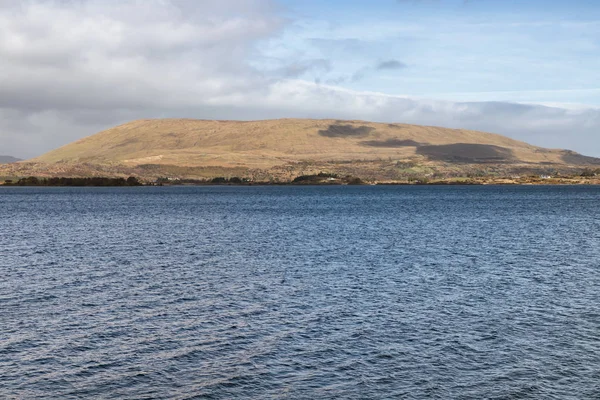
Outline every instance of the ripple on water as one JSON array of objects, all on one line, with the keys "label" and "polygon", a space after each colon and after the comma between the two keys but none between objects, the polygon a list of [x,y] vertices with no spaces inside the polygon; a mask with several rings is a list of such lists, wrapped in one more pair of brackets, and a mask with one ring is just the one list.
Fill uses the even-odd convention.
[{"label": "ripple on water", "polygon": [[567,399],[600,398],[600,275],[597,262],[600,257],[600,188],[590,187],[203,187],[193,188],[3,188],[0,192],[0,321],[0,398],[264,398],[553,398]]}]

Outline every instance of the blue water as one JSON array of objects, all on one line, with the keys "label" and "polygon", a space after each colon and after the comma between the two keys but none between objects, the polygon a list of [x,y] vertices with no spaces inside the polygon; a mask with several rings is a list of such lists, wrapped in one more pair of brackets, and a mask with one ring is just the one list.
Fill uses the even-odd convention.
[{"label": "blue water", "polygon": [[0,188],[0,398],[255,399],[403,398],[410,399],[489,398],[600,399],[600,187],[342,187]]}]

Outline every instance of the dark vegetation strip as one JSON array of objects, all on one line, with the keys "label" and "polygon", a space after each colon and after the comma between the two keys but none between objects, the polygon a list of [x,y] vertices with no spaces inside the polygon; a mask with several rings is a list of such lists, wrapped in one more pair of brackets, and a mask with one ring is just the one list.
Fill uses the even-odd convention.
[{"label": "dark vegetation strip", "polygon": [[75,186],[79,187],[90,186],[140,186],[143,184],[135,177],[131,176],[128,178],[119,178],[97,177],[75,178],[60,177],[52,178],[42,178],[32,177],[22,178],[15,182],[6,180],[5,185],[12,186]]},{"label": "dark vegetation strip", "polygon": [[[313,175],[300,175],[290,181],[255,181],[247,178],[233,177],[220,177],[201,179],[183,179],[159,178],[152,182],[142,182],[137,177],[121,178],[97,177],[73,178],[61,177],[47,178],[29,177],[20,179],[16,181],[6,180],[3,186],[65,186],[90,187],[94,186],[109,187],[141,186],[186,185],[358,185],[371,184],[355,176],[347,175],[343,176],[333,173],[321,172]],[[404,180],[390,181],[377,184],[390,185],[463,185],[482,184],[487,178],[491,180],[498,179],[510,179],[487,175],[468,176],[469,179],[459,181],[440,177],[436,178],[424,176],[417,177],[412,175]],[[559,175],[551,176],[531,175],[515,178],[511,178],[525,183],[539,181],[551,182],[547,179],[559,179],[594,178],[600,176],[600,169],[585,168],[578,173],[570,175]]]}]

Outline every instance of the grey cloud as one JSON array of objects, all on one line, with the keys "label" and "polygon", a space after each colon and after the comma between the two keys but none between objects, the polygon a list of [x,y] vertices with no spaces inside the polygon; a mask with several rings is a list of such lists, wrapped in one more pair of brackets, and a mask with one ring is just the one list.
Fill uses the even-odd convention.
[{"label": "grey cloud", "polygon": [[401,69],[406,68],[406,65],[396,60],[387,60],[379,63],[373,67],[363,67],[348,75],[343,75],[327,79],[326,82],[331,85],[339,85],[348,82],[356,82],[360,81],[364,79],[373,73],[377,71],[388,70],[397,70]]},{"label": "grey cloud", "polygon": [[352,82],[357,82],[363,79],[368,75],[371,70],[370,68],[363,68],[356,70],[353,74],[342,75],[329,78],[325,81],[329,85],[341,85],[345,83]]},{"label": "grey cloud", "polygon": [[370,71],[370,68],[363,68],[358,70],[353,74],[352,75],[350,79],[351,81],[356,82],[361,80],[365,78]]},{"label": "grey cloud", "polygon": [[376,69],[379,70],[398,70],[402,69],[407,68],[406,64],[397,60],[392,59],[390,60],[383,61],[377,64]]},{"label": "grey cloud", "polygon": [[287,65],[272,72],[274,75],[283,77],[284,78],[297,78],[307,73],[312,72],[319,74],[329,72],[331,69],[331,62],[326,59],[313,59],[309,60],[303,60],[293,63]]},{"label": "grey cloud", "polygon": [[346,76],[337,76],[339,77],[330,78],[325,81],[328,85],[334,85],[332,86],[340,85],[350,80],[350,77]]}]

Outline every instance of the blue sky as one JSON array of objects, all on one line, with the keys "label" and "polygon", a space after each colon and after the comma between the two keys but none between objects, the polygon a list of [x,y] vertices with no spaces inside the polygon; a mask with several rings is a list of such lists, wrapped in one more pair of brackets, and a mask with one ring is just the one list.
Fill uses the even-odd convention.
[{"label": "blue sky", "polygon": [[213,119],[327,118],[409,123],[471,129],[498,133],[544,147],[565,148],[600,158],[600,1],[474,0],[328,0],[32,0],[22,1],[0,0],[0,154],[30,158],[85,136],[134,119],[173,117]]},{"label": "blue sky", "polygon": [[[284,59],[300,57],[329,60],[330,70],[317,69],[306,72],[303,78],[327,82],[356,90],[464,101],[511,101],[545,103],[570,103],[600,106],[600,11],[600,5],[594,1],[487,1],[483,0],[425,1],[308,1],[284,0],[286,11],[294,21],[281,38],[270,41],[267,54]],[[376,64],[390,60],[398,60],[398,69],[375,69]]]}]

